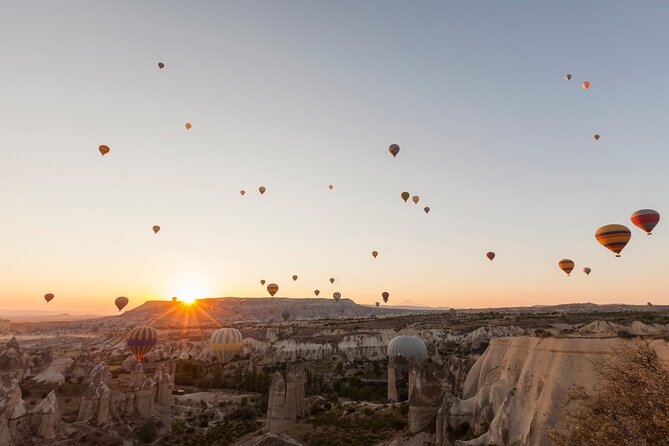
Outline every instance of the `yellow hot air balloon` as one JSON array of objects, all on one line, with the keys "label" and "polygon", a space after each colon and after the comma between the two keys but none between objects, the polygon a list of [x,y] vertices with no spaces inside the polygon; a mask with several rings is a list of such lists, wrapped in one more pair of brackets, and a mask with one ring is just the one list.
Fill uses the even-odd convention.
[{"label": "yellow hot air balloon", "polygon": [[402,192],[401,195],[401,197],[406,203],[410,196],[411,195],[407,192]]},{"label": "yellow hot air balloon", "polygon": [[238,330],[231,328],[222,328],[212,333],[209,345],[210,350],[216,357],[221,364],[226,364],[240,351],[243,343],[243,336]]},{"label": "yellow hot air balloon", "polygon": [[296,281],[298,279],[298,275],[293,275],[292,277],[293,281]]},{"label": "yellow hot air balloon", "polygon": [[160,226],[156,225],[155,225],[152,227],[154,234],[157,234],[160,230],[161,229]]},{"label": "yellow hot air balloon", "polygon": [[153,327],[147,326],[141,326],[133,329],[126,334],[126,342],[132,353],[138,362],[141,362],[145,355],[149,353],[155,346],[157,342],[157,332]]},{"label": "yellow hot air balloon", "polygon": [[563,259],[558,262],[560,270],[561,269],[562,270],[569,276],[575,265],[573,261],[569,259]]},{"label": "yellow hot air balloon", "polygon": [[45,299],[47,303],[49,302],[55,297],[54,294],[50,293],[48,293],[44,295],[44,299]]},{"label": "yellow hot air balloon", "polygon": [[278,292],[279,287],[278,285],[274,283],[270,283],[267,287],[267,290],[272,297]]},{"label": "yellow hot air balloon", "polygon": [[264,186],[260,186],[259,189],[258,189],[261,195],[265,193],[266,192],[266,188]]},{"label": "yellow hot air balloon", "polygon": [[191,123],[187,122],[185,125],[186,129],[190,130],[192,127]]},{"label": "yellow hot air balloon", "polygon": [[376,251],[372,251],[372,255],[375,259],[378,255],[378,252]]},{"label": "yellow hot air balloon", "polygon": [[611,224],[600,227],[595,233],[595,237],[598,242],[611,251],[616,254],[616,257],[620,257],[620,253],[625,247],[631,238],[631,231],[626,226],[618,224]]},{"label": "yellow hot air balloon", "polygon": [[106,145],[100,145],[99,147],[99,151],[101,154],[103,156],[110,152],[110,148]]}]

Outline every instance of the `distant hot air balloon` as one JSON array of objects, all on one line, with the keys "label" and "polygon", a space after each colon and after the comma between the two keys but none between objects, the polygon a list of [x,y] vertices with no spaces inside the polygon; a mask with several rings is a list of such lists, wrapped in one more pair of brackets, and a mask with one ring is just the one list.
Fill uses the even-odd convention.
[{"label": "distant hot air balloon", "polygon": [[314,293],[317,297],[320,293],[320,290],[316,289],[315,291],[314,289]]},{"label": "distant hot air balloon", "polygon": [[395,144],[391,144],[388,149],[389,151],[393,156],[394,157],[396,157],[400,150],[400,149],[399,145]]},{"label": "distant hot air balloon", "polygon": [[427,215],[430,211],[430,207],[425,207],[424,210],[424,211]]},{"label": "distant hot air balloon", "polygon": [[264,186],[260,186],[259,189],[258,189],[261,195],[265,193],[266,189]]},{"label": "distant hot air balloon", "polygon": [[372,251],[372,255],[375,259],[378,255],[378,252],[376,251]]},{"label": "distant hot air balloon", "polygon": [[184,124],[186,125],[185,126],[187,130],[190,130],[192,128],[192,124],[188,122]]},{"label": "distant hot air balloon", "polygon": [[585,267],[584,266],[583,271],[586,275],[589,275],[591,272],[592,271],[590,267]]},{"label": "distant hot air balloon", "polygon": [[129,299],[126,297],[122,296],[115,298],[115,304],[119,311],[119,312],[129,303]]},{"label": "distant hot air balloon", "polygon": [[292,277],[293,281],[295,281],[299,278],[298,277],[297,275],[293,275]]},{"label": "distant hot air balloon", "polygon": [[412,201],[416,204],[418,204],[418,203],[420,199],[420,197],[416,195],[412,197]]},{"label": "distant hot air balloon", "polygon": [[178,301],[176,300],[178,300],[176,296],[174,297],[172,297],[172,302],[174,302],[174,303]]},{"label": "distant hot air balloon", "polygon": [[333,297],[336,303],[337,302],[339,301],[341,297],[341,293],[337,292],[336,291],[333,295]]},{"label": "distant hot air balloon", "polygon": [[287,310],[283,310],[281,314],[284,321],[287,321],[290,317],[291,313]]},{"label": "distant hot air balloon", "polygon": [[616,257],[620,257],[621,251],[625,248],[631,237],[631,232],[626,226],[617,224],[611,224],[599,228],[595,233],[595,237],[600,244],[616,254]]},{"label": "distant hot air balloon", "polygon": [[49,302],[55,297],[54,294],[50,293],[48,293],[44,295],[44,299],[45,299],[47,303]]},{"label": "distant hot air balloon", "polygon": [[567,81],[571,80],[572,76],[571,74],[566,74],[565,78]]},{"label": "distant hot air balloon", "polygon": [[157,234],[160,230],[161,229],[160,226],[156,225],[155,225],[152,227],[154,234]]},{"label": "distant hot air balloon", "polygon": [[335,280],[336,279],[331,277],[329,280],[331,284],[334,284]]},{"label": "distant hot air balloon", "polygon": [[388,292],[384,292],[383,291],[382,296],[384,303],[387,303],[389,298],[389,294]]},{"label": "distant hot air balloon", "polygon": [[261,285],[264,285],[266,281],[263,279],[260,280]]},{"label": "distant hot air balloon", "polygon": [[559,266],[561,270],[562,270],[569,276],[575,265],[573,261],[569,259],[563,259],[559,261]]},{"label": "distant hot air balloon", "polygon": [[221,364],[226,364],[240,351],[243,343],[243,336],[238,330],[231,328],[221,328],[212,333],[209,345],[210,350],[216,357]]},{"label": "distant hot air balloon", "polygon": [[329,185],[328,186],[329,190],[332,190],[333,189],[333,185],[331,184]]},{"label": "distant hot air balloon", "polygon": [[589,89],[590,85],[590,82],[588,81],[586,81],[582,83],[582,88],[587,89],[585,90]]},{"label": "distant hot air balloon", "polygon": [[652,209],[643,209],[633,213],[631,216],[631,220],[633,224],[647,233],[647,235],[651,235],[652,231],[659,222],[660,218],[660,214]]},{"label": "distant hot air balloon", "polygon": [[594,134],[593,137],[594,140],[597,141],[600,139],[600,135],[598,134]]},{"label": "distant hot air balloon", "polygon": [[159,62],[158,65],[159,69],[163,69],[165,66],[165,64],[161,62]]},{"label": "distant hot air balloon", "polygon": [[99,147],[99,151],[101,154],[103,156],[110,152],[110,148],[106,145],[100,145]]},{"label": "distant hot air balloon", "polygon": [[246,192],[244,191],[246,190],[240,190],[241,197],[242,196],[244,196]]},{"label": "distant hot air balloon", "polygon": [[402,192],[401,195],[401,197],[406,203],[409,198],[410,198],[410,194],[407,192]]},{"label": "distant hot air balloon", "polygon": [[267,286],[267,290],[272,297],[275,295],[279,288],[277,284],[273,283],[272,283]]},{"label": "distant hot air balloon", "polygon": [[488,252],[487,251],[486,256],[491,262],[495,257],[497,255],[493,252]]},{"label": "distant hot air balloon", "polygon": [[376,303],[375,301],[375,306],[378,308],[380,305],[381,304],[377,301]]},{"label": "distant hot air balloon", "polygon": [[138,326],[126,334],[126,342],[132,353],[138,362],[141,362],[145,355],[151,351],[155,346],[157,342],[157,332],[153,327],[147,326]]}]

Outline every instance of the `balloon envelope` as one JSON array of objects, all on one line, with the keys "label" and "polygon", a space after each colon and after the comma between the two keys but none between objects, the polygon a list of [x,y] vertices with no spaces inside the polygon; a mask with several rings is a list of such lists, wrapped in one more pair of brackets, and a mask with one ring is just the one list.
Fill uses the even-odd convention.
[{"label": "balloon envelope", "polygon": [[272,297],[275,295],[279,288],[277,284],[273,283],[272,283],[267,286],[267,290]]},{"label": "balloon envelope", "polygon": [[331,184],[329,185],[328,186],[329,190],[332,190],[333,189],[333,185]]},{"label": "balloon envelope", "polygon": [[329,280],[332,285],[335,281],[335,279],[334,278],[330,278]]},{"label": "balloon envelope", "polygon": [[147,326],[141,326],[133,329],[126,334],[126,342],[132,353],[138,362],[141,362],[145,355],[149,353],[155,346],[157,342],[157,332],[153,327]]},{"label": "balloon envelope", "polygon": [[488,252],[487,251],[486,256],[491,262],[494,259],[496,254],[493,252]]},{"label": "balloon envelope", "polygon": [[231,360],[241,349],[243,341],[243,336],[238,330],[231,328],[222,328],[212,333],[209,345],[210,350],[221,364],[225,364]]},{"label": "balloon envelope", "polygon": [[400,150],[400,149],[399,145],[395,144],[391,144],[388,149],[389,151],[393,156],[394,157],[396,157]]},{"label": "balloon envelope", "polygon": [[295,282],[298,278],[298,276],[297,275],[293,275],[292,278]]},{"label": "balloon envelope", "polygon": [[372,255],[375,259],[378,255],[378,252],[376,251],[372,251]]},{"label": "balloon envelope", "polygon": [[633,224],[644,231],[649,235],[651,235],[653,230],[659,222],[660,218],[660,214],[652,209],[643,209],[633,213],[631,216],[631,220]]},{"label": "balloon envelope", "polygon": [[598,134],[594,134],[593,137],[594,140],[597,141],[600,139],[600,135]]},{"label": "balloon envelope", "polygon": [[387,303],[389,298],[389,294],[388,292],[384,292],[383,291],[382,296],[384,303]]},{"label": "balloon envelope", "polygon": [[164,63],[160,62],[159,61],[158,65],[160,69],[163,69],[165,67]]},{"label": "balloon envelope", "polygon": [[337,302],[339,301],[341,297],[341,293],[337,292],[336,291],[333,295],[334,300]]},{"label": "balloon envelope", "polygon": [[240,193],[243,197],[244,196],[246,192],[244,191],[246,190],[241,190]]},{"label": "balloon envelope", "polygon": [[187,122],[185,125],[186,129],[191,129],[192,127],[191,123]]},{"label": "balloon envelope", "polygon": [[401,197],[406,203],[409,198],[410,198],[410,194],[407,192],[402,192],[401,195]]},{"label": "balloon envelope", "polygon": [[559,268],[563,271],[568,275],[570,275],[571,271],[573,270],[575,265],[573,261],[569,259],[563,259],[559,261]]},{"label": "balloon envelope", "polygon": [[420,197],[418,196],[414,196],[413,195],[412,200],[415,204],[419,204],[418,203],[420,199]]},{"label": "balloon envelope", "polygon": [[583,88],[587,90],[590,86],[590,82],[589,81],[585,81],[584,83],[583,81],[582,88]]},{"label": "balloon envelope", "polygon": [[427,215],[430,211],[430,208],[429,207],[425,207],[424,210]]},{"label": "balloon envelope", "polygon": [[152,228],[154,233],[157,234],[160,230],[161,229],[160,226],[156,225],[155,224]]},{"label": "balloon envelope", "polygon": [[266,189],[264,186],[260,186],[259,189],[258,189],[261,195],[265,193]]},{"label": "balloon envelope", "polygon": [[409,361],[412,359],[419,363],[424,362],[428,357],[427,349],[425,343],[419,338],[415,336],[397,336],[390,341],[388,345],[388,357],[395,363],[395,367],[401,370],[407,370],[409,366]]},{"label": "balloon envelope", "polygon": [[565,79],[567,80],[571,80],[572,76],[571,74],[566,74]]},{"label": "balloon envelope", "polygon": [[122,296],[115,298],[115,304],[119,311],[119,312],[129,303],[129,299],[126,297]]},{"label": "balloon envelope", "polygon": [[620,257],[621,251],[625,248],[631,237],[631,232],[626,226],[617,224],[601,226],[595,233],[596,240],[605,247],[616,254],[616,257]]},{"label": "balloon envelope", "polygon": [[281,315],[282,315],[283,320],[286,321],[288,320],[291,314],[288,310],[283,310]]},{"label": "balloon envelope", "polygon": [[260,280],[261,285],[264,285],[266,281],[263,279]]},{"label": "balloon envelope", "polygon": [[381,304],[377,301],[378,302],[375,302],[376,307],[378,308],[380,305]]},{"label": "balloon envelope", "polygon": [[591,271],[591,268],[587,267],[585,267],[584,266],[583,271],[586,275],[589,275]]},{"label": "balloon envelope", "polygon": [[314,293],[317,297],[320,293],[320,290],[316,289],[315,291],[314,289]]},{"label": "balloon envelope", "polygon": [[99,147],[99,151],[101,154],[103,156],[108,153],[110,152],[110,148],[106,145],[100,145]]},{"label": "balloon envelope", "polygon": [[45,299],[47,303],[49,302],[55,297],[54,294],[50,293],[48,293],[44,295],[44,299]]}]

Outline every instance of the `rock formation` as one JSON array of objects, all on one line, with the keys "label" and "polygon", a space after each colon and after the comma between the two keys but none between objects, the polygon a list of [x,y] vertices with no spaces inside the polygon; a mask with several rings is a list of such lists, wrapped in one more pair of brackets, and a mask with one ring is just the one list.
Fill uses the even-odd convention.
[{"label": "rock formation", "polygon": [[388,363],[388,381],[387,385],[388,393],[388,402],[397,402],[398,400],[397,386],[396,371],[394,361],[392,358],[389,358]]},{"label": "rock formation", "polygon": [[267,433],[261,436],[250,439],[236,444],[236,446],[304,446],[304,444],[284,434]]},{"label": "rock formation", "polygon": [[436,364],[428,362],[426,362],[421,365],[416,365],[412,370],[415,376],[412,390],[409,399],[409,410],[408,419],[409,429],[411,433],[416,433],[421,431],[431,424],[434,420],[441,405],[444,392],[442,383],[438,374]]},{"label": "rock formation", "polygon": [[55,391],[52,390],[40,403],[29,412],[30,425],[35,435],[47,440],[54,439],[58,434],[59,428],[61,421]]},{"label": "rock formation", "polygon": [[80,421],[86,421],[98,425],[106,424],[110,419],[110,404],[112,393],[110,389],[102,378],[105,374],[100,368],[94,373],[94,377],[90,381],[82,397],[77,419]]},{"label": "rock formation", "polygon": [[15,376],[19,382],[31,374],[32,363],[29,356],[25,353],[21,352],[18,342],[15,337],[12,337],[4,346],[0,347],[0,373],[9,373]]},{"label": "rock formation", "polygon": [[285,432],[285,403],[286,387],[282,375],[277,371],[274,375],[270,386],[268,404],[268,409],[266,427],[267,432],[274,434],[281,434]]},{"label": "rock formation", "polygon": [[295,421],[298,418],[303,418],[305,415],[304,405],[305,395],[305,387],[306,381],[303,370],[301,368],[297,368],[290,371],[287,376],[286,385],[285,408],[285,420]]}]

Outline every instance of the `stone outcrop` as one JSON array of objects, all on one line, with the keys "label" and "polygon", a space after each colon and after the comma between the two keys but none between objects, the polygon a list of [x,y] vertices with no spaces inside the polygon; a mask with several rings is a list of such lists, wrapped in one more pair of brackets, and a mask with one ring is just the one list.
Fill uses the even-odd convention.
[{"label": "stone outcrop", "polygon": [[270,386],[268,404],[268,410],[266,424],[266,431],[272,434],[281,434],[285,432],[285,404],[286,386],[283,378],[279,372],[275,372]]},{"label": "stone outcrop", "polygon": [[251,439],[237,443],[235,446],[304,446],[304,444],[284,434],[267,433],[261,436]]},{"label": "stone outcrop", "polygon": [[89,382],[87,388],[83,394],[78,414],[78,420],[83,421],[90,422],[97,425],[103,425],[110,421],[110,404],[112,393],[110,389],[102,379],[98,378]]},{"label": "stone outcrop", "polygon": [[61,423],[60,417],[60,413],[57,402],[55,391],[52,390],[40,403],[29,412],[30,425],[35,435],[41,438],[49,440],[56,438],[59,432],[59,428]]},{"label": "stone outcrop", "polygon": [[290,371],[287,376],[286,385],[285,408],[285,416],[286,420],[294,421],[298,418],[303,418],[305,415],[305,411],[304,407],[305,403],[305,389],[306,379],[303,371],[301,368],[297,368]]},{"label": "stone outcrop", "polygon": [[32,362],[27,354],[22,352],[15,337],[12,337],[7,343],[0,348],[0,373],[9,373],[16,377],[19,382],[31,374]]},{"label": "stone outcrop", "polygon": [[398,400],[397,384],[396,371],[394,360],[389,357],[388,366],[387,394],[388,402],[397,402]]},{"label": "stone outcrop", "polygon": [[441,405],[444,392],[440,377],[439,377],[436,364],[427,362],[420,365],[415,365],[412,371],[415,376],[413,385],[409,400],[409,410],[408,419],[409,429],[411,433],[416,433],[421,431],[434,422],[438,411]]},{"label": "stone outcrop", "polygon": [[437,413],[436,420],[435,446],[452,446],[448,440],[448,418],[450,410],[456,398],[450,393],[446,393],[443,398]]},{"label": "stone outcrop", "polygon": [[61,358],[57,358],[52,361],[47,368],[34,377],[33,380],[46,383],[61,383],[65,382],[65,375],[73,363],[72,359],[68,357],[63,357]]}]

